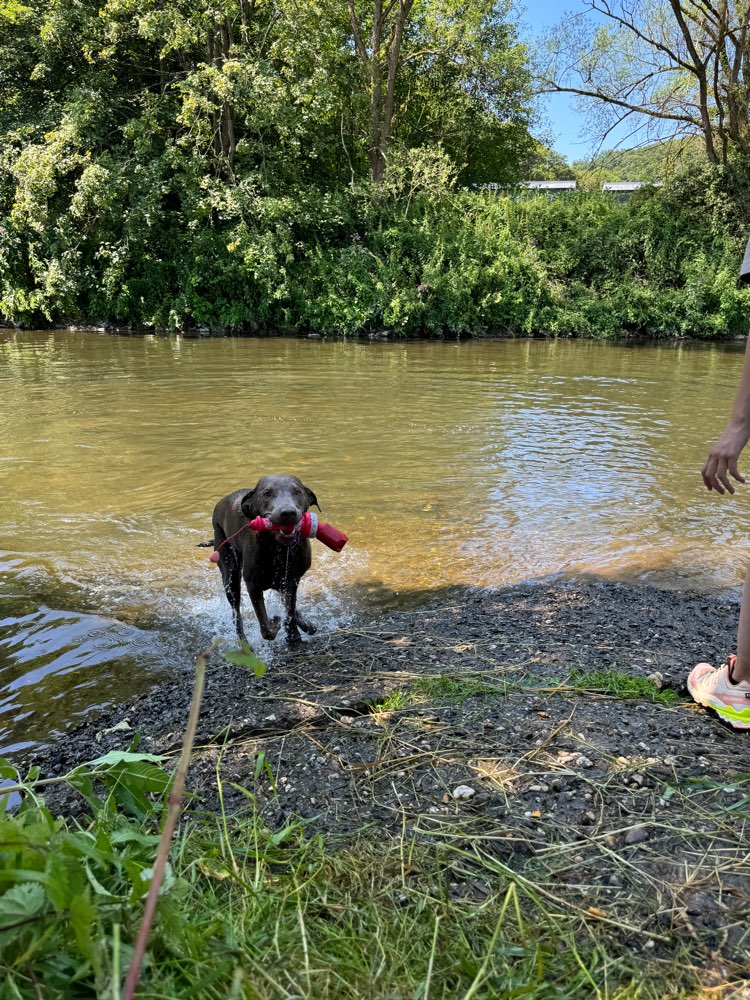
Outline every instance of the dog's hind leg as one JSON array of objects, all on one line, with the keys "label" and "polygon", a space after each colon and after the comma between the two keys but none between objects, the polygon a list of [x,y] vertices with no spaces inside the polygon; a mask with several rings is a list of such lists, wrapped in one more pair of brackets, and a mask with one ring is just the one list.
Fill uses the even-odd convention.
[{"label": "dog's hind leg", "polygon": [[[232,611],[235,628],[240,641],[247,641],[241,613],[241,565],[239,557],[229,544],[220,550],[219,567],[221,572],[224,591]],[[222,529],[215,525],[215,543],[217,547],[226,537]]]}]

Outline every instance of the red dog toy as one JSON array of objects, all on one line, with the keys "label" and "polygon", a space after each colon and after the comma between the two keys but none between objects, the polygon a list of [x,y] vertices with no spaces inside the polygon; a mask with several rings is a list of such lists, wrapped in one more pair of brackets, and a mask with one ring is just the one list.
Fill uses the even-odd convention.
[{"label": "red dog toy", "polygon": [[243,530],[249,528],[259,533],[272,532],[290,535],[298,531],[300,538],[316,538],[334,551],[340,552],[348,540],[348,536],[328,523],[319,521],[317,515],[306,511],[298,525],[284,526],[272,522],[268,519],[260,516],[256,517],[226,539],[215,549],[210,558],[211,563],[218,563],[220,556],[219,552],[220,548]]}]

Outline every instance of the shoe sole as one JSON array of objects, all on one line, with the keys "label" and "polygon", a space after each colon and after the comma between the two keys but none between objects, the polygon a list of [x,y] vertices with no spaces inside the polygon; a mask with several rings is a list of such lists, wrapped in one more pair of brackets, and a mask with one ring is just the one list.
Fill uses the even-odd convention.
[{"label": "shoe sole", "polygon": [[715,711],[721,719],[737,729],[750,729],[750,706],[746,709],[737,709],[725,703],[718,698],[708,694],[695,687],[688,681],[688,689],[691,695],[696,702]]}]

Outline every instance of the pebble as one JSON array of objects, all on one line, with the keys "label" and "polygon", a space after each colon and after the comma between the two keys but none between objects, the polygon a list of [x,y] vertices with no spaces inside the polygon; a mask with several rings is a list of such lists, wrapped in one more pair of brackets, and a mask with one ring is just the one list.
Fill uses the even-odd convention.
[{"label": "pebble", "polygon": [[635,845],[649,840],[649,834],[647,830],[642,827],[635,827],[627,832],[625,839],[625,845]]},{"label": "pebble", "polygon": [[455,800],[468,800],[474,797],[477,791],[473,787],[466,785],[460,785],[453,789],[452,795]]}]

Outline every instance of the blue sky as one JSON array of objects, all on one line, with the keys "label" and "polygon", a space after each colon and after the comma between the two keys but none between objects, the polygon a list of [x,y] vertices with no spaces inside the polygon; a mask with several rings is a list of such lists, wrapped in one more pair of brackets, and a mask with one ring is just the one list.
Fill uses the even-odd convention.
[{"label": "blue sky", "polygon": [[[558,94],[542,98],[549,132],[555,136],[553,147],[570,161],[584,158],[594,150],[594,144],[590,139],[580,135],[583,123],[583,116],[575,111],[573,95]],[[522,0],[518,8],[522,10],[521,20],[521,37],[527,41],[532,41],[546,29],[552,27],[563,19],[567,12],[576,12],[584,7],[580,0],[568,0],[567,4],[553,0]],[[608,146],[615,145],[613,140]]]}]

